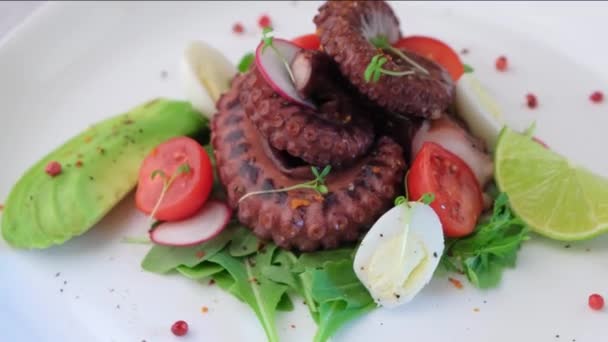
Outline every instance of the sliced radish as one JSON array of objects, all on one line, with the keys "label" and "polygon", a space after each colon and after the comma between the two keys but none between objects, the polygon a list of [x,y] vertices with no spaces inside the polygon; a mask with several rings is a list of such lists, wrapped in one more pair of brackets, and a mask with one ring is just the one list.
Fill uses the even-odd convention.
[{"label": "sliced radish", "polygon": [[264,42],[260,43],[256,50],[256,56],[255,60],[256,66],[266,81],[279,95],[292,102],[314,109],[315,105],[311,102],[300,95],[296,89],[285,64],[281,56],[283,57],[290,67],[298,51],[302,50],[300,47],[286,40],[274,38],[273,45],[280,55],[271,47],[264,48]]},{"label": "sliced radish", "polygon": [[195,245],[211,239],[220,233],[227,225],[231,217],[231,210],[225,203],[212,200],[205,204],[198,214],[186,220],[171,222],[165,222],[161,223],[152,229],[149,234],[152,241],[157,244],[168,246],[180,246],[182,247]]},{"label": "sliced radish", "polygon": [[493,173],[493,162],[489,155],[483,152],[483,143],[469,134],[467,131],[447,116],[443,115],[439,119],[424,122],[415,134],[412,140],[412,149],[411,153],[414,159],[424,143],[428,141],[437,143],[452,153],[456,155],[466,163],[473,172],[482,188],[491,180]]}]

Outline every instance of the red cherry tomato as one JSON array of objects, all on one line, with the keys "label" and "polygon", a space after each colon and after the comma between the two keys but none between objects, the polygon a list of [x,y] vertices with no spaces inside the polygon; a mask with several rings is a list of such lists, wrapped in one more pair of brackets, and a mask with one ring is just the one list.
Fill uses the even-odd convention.
[{"label": "red cherry tomato", "polygon": [[441,41],[434,38],[422,36],[411,36],[402,38],[393,45],[396,47],[408,50],[434,61],[442,66],[447,70],[454,81],[458,80],[464,72],[464,67],[457,53],[450,47]]},{"label": "red cherry tomato", "polygon": [[409,197],[414,200],[419,200],[426,192],[435,194],[435,199],[430,205],[438,215],[443,227],[444,234],[449,237],[462,237],[472,233],[483,208],[482,194],[475,176],[468,166],[458,157],[436,143],[426,142],[418,153],[407,176],[407,182]]},{"label": "red cherry tomato", "polygon": [[293,39],[292,40],[293,43],[303,49],[318,50],[320,47],[320,40],[318,35],[314,34],[305,34],[307,35],[300,36]]},{"label": "red cherry tomato", "polygon": [[135,197],[137,208],[147,214],[151,214],[159,200],[164,186],[170,182],[167,189],[153,217],[162,221],[174,221],[187,218],[195,214],[202,206],[209,196],[213,182],[212,166],[208,155],[201,145],[193,139],[186,137],[175,137],[159,145],[146,157],[140,169],[138,185]]}]

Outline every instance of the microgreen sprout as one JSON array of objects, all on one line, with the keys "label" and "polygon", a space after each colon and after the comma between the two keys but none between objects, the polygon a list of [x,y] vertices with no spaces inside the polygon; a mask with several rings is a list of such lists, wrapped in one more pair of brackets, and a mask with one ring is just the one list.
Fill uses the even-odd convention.
[{"label": "microgreen sprout", "polygon": [[408,200],[406,196],[397,196],[399,197],[395,198],[394,203],[395,206],[399,206],[405,203],[407,203]]},{"label": "microgreen sprout", "polygon": [[313,180],[284,188],[279,189],[256,191],[247,193],[240,198],[238,202],[240,202],[247,198],[251,196],[257,195],[286,192],[298,189],[310,189],[314,190],[323,195],[327,194],[329,192],[328,188],[326,184],[326,179],[331,170],[331,166],[327,166],[321,171],[315,167],[311,167],[311,171],[315,177]]},{"label": "microgreen sprout", "polygon": [[435,194],[430,192],[426,192],[428,193],[424,193],[419,200],[419,202],[421,202],[427,205],[430,205],[435,199]]},{"label": "microgreen sprout", "polygon": [[262,41],[263,43],[262,52],[264,52],[266,48],[270,47],[283,63],[287,71],[292,82],[295,83],[295,78],[292,71],[289,63],[287,60],[275,46],[273,43],[273,29],[269,27],[264,27],[262,34]]},{"label": "microgreen sprout", "polygon": [[463,63],[463,67],[464,73],[473,73],[474,71],[474,69],[469,65],[465,63]]},{"label": "microgreen sprout", "polygon": [[372,81],[377,82],[382,74],[393,76],[403,76],[410,75],[416,72],[412,70],[402,71],[394,71],[381,68],[387,62],[387,58],[380,54],[373,56],[364,73],[364,79],[368,82]]},{"label": "microgreen sprout", "polygon": [[[392,46],[385,35],[378,35],[378,36],[371,38],[370,41],[375,47],[379,49],[386,50],[396,55],[400,58],[414,67],[414,68],[427,75],[429,75],[428,70],[423,67],[412,59],[406,55],[400,50]],[[391,75],[394,76],[402,76],[400,75]]]},{"label": "microgreen sprout", "polygon": [[163,187],[160,194],[159,198],[150,214],[150,218],[154,221],[154,216],[158,210],[166,194],[170,187],[177,178],[181,175],[186,174],[191,172],[191,169],[188,163],[184,163],[179,165],[175,172],[169,177],[167,175],[163,170],[157,169],[152,172],[150,176],[153,181],[157,177],[161,177],[163,181]]},{"label": "microgreen sprout", "polygon": [[[419,202],[429,205],[435,200],[435,194],[430,192],[423,194],[418,201]],[[399,196],[395,198],[394,203],[395,206],[399,206],[403,204],[407,204],[409,199],[405,196]]]}]

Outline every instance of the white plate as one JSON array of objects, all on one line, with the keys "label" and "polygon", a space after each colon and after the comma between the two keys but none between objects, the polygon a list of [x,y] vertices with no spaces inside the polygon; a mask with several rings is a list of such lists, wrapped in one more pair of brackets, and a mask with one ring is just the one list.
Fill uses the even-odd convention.
[{"label": "white plate", "polygon": [[[235,62],[245,52],[253,49],[260,35],[254,24],[257,16],[268,10],[280,35],[290,37],[313,30],[312,19],[317,3],[279,3],[154,3],[62,3],[46,5],[0,46],[0,158],[1,162],[0,199],[5,197],[22,172],[51,149],[95,121],[123,111],[156,95],[182,97],[176,75],[178,58],[187,41],[201,38],[220,48]],[[134,208],[129,197],[92,231],[63,245],[43,251],[16,251],[0,243],[0,341],[178,341],[168,330],[173,321],[184,318],[191,325],[190,334],[179,341],[264,341],[264,334],[253,313],[243,304],[216,288],[175,276],[159,276],[141,271],[139,263],[149,247],[119,243],[122,237],[144,233],[144,219]],[[608,240],[605,236],[589,242],[571,244],[571,248],[535,236],[521,251],[517,268],[506,273],[499,289],[479,291],[465,283],[465,289],[457,290],[444,278],[437,278],[409,305],[394,311],[378,310],[341,330],[335,341],[567,341],[604,341],[608,335],[607,313],[592,312],[585,302],[592,291],[608,294]],[[506,29],[473,18],[464,12],[400,4],[395,4],[406,33],[429,34],[445,40],[458,49],[465,47],[471,51],[464,59],[501,104],[509,122],[520,128],[537,119],[539,136],[557,150],[607,176],[608,160],[605,156],[605,131],[608,126],[608,105],[591,105],[587,95],[596,88],[608,89],[603,79],[540,42],[515,33],[520,28]],[[295,312],[279,316],[279,335],[286,341],[310,341],[315,326],[301,305]],[[499,75],[493,68],[493,60],[504,52],[510,57],[511,72]],[[532,112],[523,105],[524,94],[531,90],[539,97],[540,107]],[[243,38],[232,35],[230,29],[234,21],[241,20],[249,31]],[[210,308],[207,314],[200,313],[202,305]],[[161,70],[167,71],[167,78],[161,78]]]}]

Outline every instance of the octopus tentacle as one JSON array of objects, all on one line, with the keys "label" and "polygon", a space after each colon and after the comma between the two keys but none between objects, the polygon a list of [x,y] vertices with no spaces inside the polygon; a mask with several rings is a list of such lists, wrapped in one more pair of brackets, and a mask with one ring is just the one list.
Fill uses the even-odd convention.
[{"label": "octopus tentacle", "polygon": [[248,117],[264,137],[268,139],[270,145],[279,150],[286,150],[290,154],[316,166],[330,165],[338,168],[351,164],[366,153],[374,141],[375,134],[371,120],[353,108],[354,113],[336,112],[324,112],[322,105],[320,111],[309,109],[290,102],[280,97],[267,83],[256,68],[246,75],[243,84],[240,99]]},{"label": "octopus tentacle", "polygon": [[247,82],[247,76],[237,76],[233,82],[232,87],[218,102],[218,112],[212,122],[212,142],[216,158],[220,180],[226,187],[229,204],[237,210],[239,220],[262,239],[272,239],[279,247],[309,251],[324,248],[334,248],[347,241],[355,241],[364,229],[370,225],[387,209],[392,205],[392,200],[400,191],[405,165],[402,148],[388,137],[380,137],[368,153],[349,168],[331,172],[326,181],[329,191],[325,197],[313,190],[303,189],[248,197],[240,202],[241,196],[253,191],[279,189],[301,183],[303,178],[311,179],[312,175],[298,172],[292,174],[282,172],[285,166],[277,167],[279,160],[268,155],[268,149],[263,146],[264,138],[246,114],[240,101],[239,92]]},{"label": "octopus tentacle", "polygon": [[[380,106],[388,110],[406,116],[437,117],[451,104],[454,87],[449,75],[442,67],[431,61],[407,51],[402,52],[426,69],[429,74],[419,72],[403,77],[382,76],[378,82],[367,82],[364,77],[364,71],[374,56],[378,54],[378,50],[369,40],[380,35],[386,37],[391,44],[400,38],[399,22],[389,5],[383,1],[328,1],[319,8],[319,13],[314,19],[323,49],[337,62],[343,75],[363,94]],[[388,54],[388,61],[383,65],[383,69],[398,71],[410,65]]]}]

